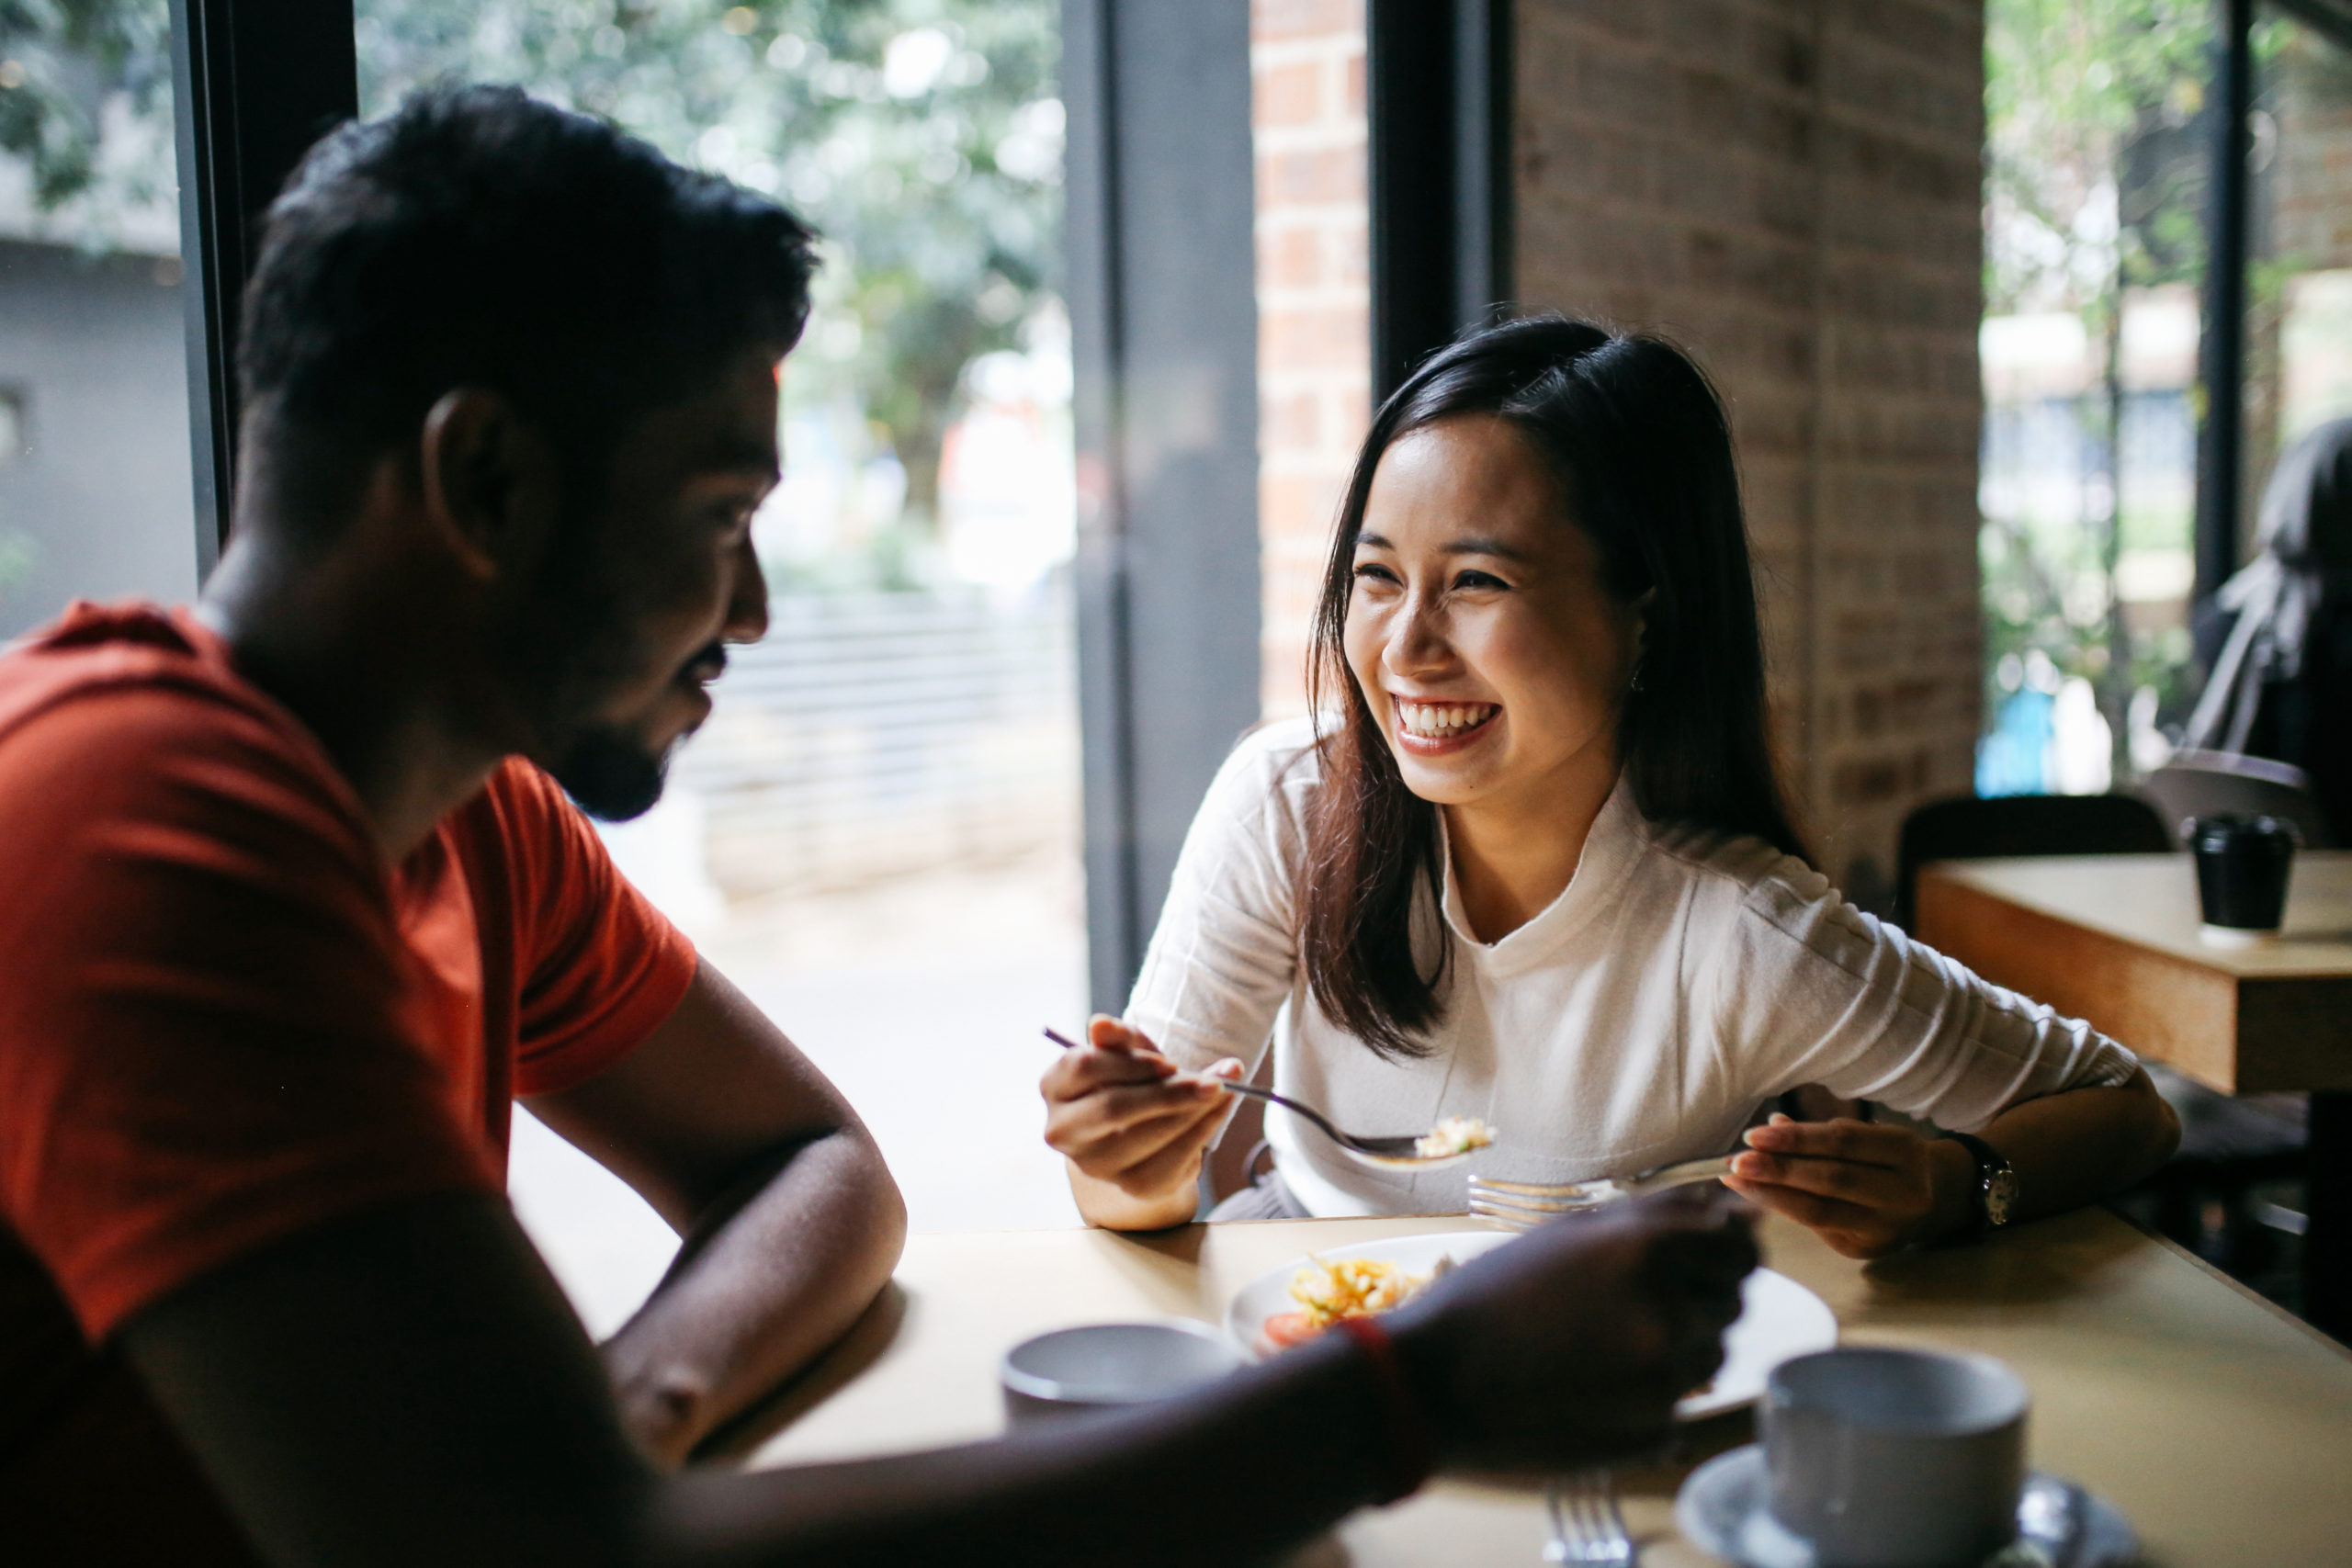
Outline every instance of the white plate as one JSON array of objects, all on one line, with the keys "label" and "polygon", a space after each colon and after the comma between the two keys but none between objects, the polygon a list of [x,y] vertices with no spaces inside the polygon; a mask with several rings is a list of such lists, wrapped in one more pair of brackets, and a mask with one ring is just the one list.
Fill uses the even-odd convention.
[{"label": "white plate", "polygon": [[[1742,1314],[1727,1332],[1725,1362],[1709,1387],[1679,1402],[1677,1417],[1690,1420],[1741,1407],[1760,1396],[1770,1370],[1792,1357],[1831,1348],[1838,1342],[1835,1315],[1816,1294],[1785,1276],[1759,1268],[1744,1283]],[[1392,1263],[1412,1273],[1427,1273],[1446,1257],[1459,1264],[1518,1238],[1499,1230],[1430,1234],[1335,1248],[1324,1257],[1369,1258]],[[1277,1349],[1261,1332],[1267,1317],[1298,1309],[1288,1290],[1293,1277],[1310,1259],[1302,1258],[1249,1281],[1229,1303],[1225,1324],[1227,1334],[1250,1355],[1262,1359]]]}]

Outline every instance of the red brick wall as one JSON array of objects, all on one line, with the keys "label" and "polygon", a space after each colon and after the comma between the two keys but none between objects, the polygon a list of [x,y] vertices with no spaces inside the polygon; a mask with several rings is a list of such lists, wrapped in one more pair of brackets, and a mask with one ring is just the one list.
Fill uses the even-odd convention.
[{"label": "red brick wall", "polygon": [[1252,14],[1260,354],[1263,702],[1268,717],[1303,712],[1306,640],[1332,525],[1354,452],[1368,423],[1370,386],[1367,166],[1363,0],[1254,0]]},{"label": "red brick wall", "polygon": [[1981,686],[1975,491],[1980,398],[1975,344],[1981,304],[1982,6],[1962,0],[1518,0],[1518,276],[1521,301],[1665,332],[1697,353],[1730,401],[1759,563],[1780,746],[1826,868],[1867,898],[1892,871],[1895,829],[1911,806],[1970,789]]}]

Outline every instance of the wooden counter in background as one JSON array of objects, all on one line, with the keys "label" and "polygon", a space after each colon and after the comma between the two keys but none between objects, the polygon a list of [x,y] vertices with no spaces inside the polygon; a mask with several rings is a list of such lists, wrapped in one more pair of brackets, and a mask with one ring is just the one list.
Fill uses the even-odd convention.
[{"label": "wooden counter in background", "polygon": [[1923,869],[1917,894],[1919,939],[1996,982],[2090,1022],[2144,1055],[2223,1092],[2352,1089],[2352,852],[2303,852],[2295,861],[2281,940],[2247,948],[2219,947],[2201,941],[2194,863],[2187,854],[2113,855],[1945,862]]}]

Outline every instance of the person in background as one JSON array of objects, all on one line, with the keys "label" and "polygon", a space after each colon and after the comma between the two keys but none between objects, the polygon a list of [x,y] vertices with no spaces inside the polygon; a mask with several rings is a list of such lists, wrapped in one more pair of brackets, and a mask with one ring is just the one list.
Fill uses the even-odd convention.
[{"label": "person in background", "polygon": [[2297,440],[2280,457],[2263,493],[2257,526],[2257,556],[2199,607],[2200,641],[2214,645],[2206,660],[2211,673],[2181,734],[2181,748],[2272,758],[2303,769],[2331,828],[2339,834],[2352,829],[2352,732],[2337,717],[2352,708],[2352,418],[2325,423]]},{"label": "person in background", "polygon": [[[668,750],[705,718],[728,646],[762,634],[767,604],[749,521],[777,477],[777,368],[807,313],[811,235],[775,203],[676,166],[604,124],[490,88],[435,94],[321,142],[269,211],[243,315],[242,463],[231,544],[195,608],[76,606],[0,664],[0,1562],[356,1568],[375,1564],[1227,1563],[1261,1558],[1359,1505],[1405,1495],[1437,1465],[1563,1466],[1631,1450],[1664,1432],[1674,1397],[1710,1376],[1754,1253],[1742,1216],[1686,1201],[1543,1233],[1478,1261],[1403,1312],[1136,1417],[999,1444],[747,1478],[663,1473],[855,1320],[895,1267],[904,1211],[872,1140],[822,1077],[616,875],[576,807],[626,818],[659,796]],[[518,1228],[500,1190],[514,1096],[642,1191],[686,1238],[652,1299],[599,1354]],[[1242,1459],[1212,1509],[1147,1506],[1213,1454]]]},{"label": "person in background", "polygon": [[[1948,1136],[1835,1116],[1817,1124],[1774,1114],[1745,1142],[1725,1179],[1852,1256],[1876,1255],[2092,1201],[2154,1170],[2177,1136],[2172,1113],[2122,1046],[1992,985],[1856,909],[1803,859],[1767,741],[1766,684],[1751,569],[1728,425],[1713,388],[1687,357],[1655,340],[1544,315],[1472,331],[1425,362],[1378,411],[1345,498],[1315,626],[1318,712],[1243,739],[1207,792],[1123,1020],[1095,1019],[1088,1047],[1065,1053],[1044,1074],[1047,1141],[1067,1156],[1081,1211],[1098,1224],[1150,1229],[1192,1218],[1203,1154],[1224,1124],[1230,1101],[1216,1080],[1252,1075],[1271,1044],[1277,1090],[1322,1109],[1339,1126],[1376,1135],[1429,1130],[1450,1117],[1487,1122],[1498,1134],[1479,1173],[1529,1183],[1620,1176],[1740,1148],[1759,1112],[1805,1088],[1873,1102],[1958,1130]],[[1267,1112],[1276,1168],[1218,1213],[1230,1217],[1461,1212],[1465,1172],[1367,1169],[1279,1106]]]}]

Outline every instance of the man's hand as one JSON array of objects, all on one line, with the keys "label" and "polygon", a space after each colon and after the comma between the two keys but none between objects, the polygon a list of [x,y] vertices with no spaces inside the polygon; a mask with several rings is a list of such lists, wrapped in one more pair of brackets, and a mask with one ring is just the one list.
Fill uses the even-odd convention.
[{"label": "man's hand", "polygon": [[1852,1258],[1874,1258],[1948,1234],[1965,1219],[1973,1163],[1961,1145],[1949,1140],[1932,1140],[1906,1128],[1845,1119],[1803,1123],[1779,1114],[1747,1134],[1747,1151],[1737,1156],[1724,1183],[1756,1203],[1812,1228],[1835,1250]]},{"label": "man's hand", "polygon": [[1664,1438],[1676,1400],[1705,1382],[1722,1363],[1722,1334],[1739,1314],[1741,1281],[1758,1261],[1747,1210],[1719,1192],[1684,1189],[1555,1222],[1462,1268],[1387,1321],[1429,1408],[1442,1464],[1525,1472],[1570,1468],[1634,1451]]}]

